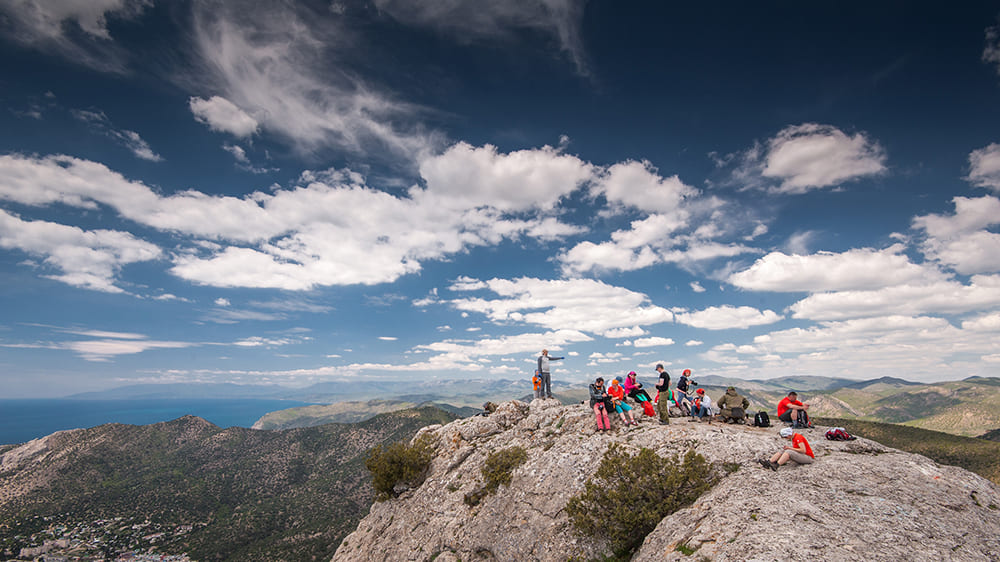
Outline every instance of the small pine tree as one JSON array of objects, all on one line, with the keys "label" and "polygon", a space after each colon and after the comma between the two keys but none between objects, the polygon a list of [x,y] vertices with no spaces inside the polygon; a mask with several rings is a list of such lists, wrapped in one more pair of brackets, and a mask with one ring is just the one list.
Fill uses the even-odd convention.
[{"label": "small pine tree", "polygon": [[565,509],[574,527],[583,535],[601,537],[607,541],[616,554],[623,555],[634,552],[646,537],[664,517],[692,503],[715,484],[716,478],[710,464],[700,455],[689,449],[683,459],[658,457],[651,449],[641,448],[637,454],[631,455],[619,444],[611,444],[594,476],[587,481],[583,492],[570,499]]}]

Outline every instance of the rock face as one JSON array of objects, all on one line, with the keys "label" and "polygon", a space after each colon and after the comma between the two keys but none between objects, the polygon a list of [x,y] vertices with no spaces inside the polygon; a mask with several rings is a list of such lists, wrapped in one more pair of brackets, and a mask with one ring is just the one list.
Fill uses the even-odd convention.
[{"label": "rock face", "polygon": [[[490,417],[473,417],[421,430],[437,438],[438,450],[425,483],[393,500],[377,503],[336,551],[333,561],[378,560],[586,560],[610,554],[608,547],[596,538],[578,536],[563,509],[597,467],[610,443],[617,442],[636,449],[646,446],[662,456],[680,455],[692,448],[719,466],[729,463],[720,482],[691,506],[666,517],[647,538],[632,560],[1000,560],[1000,490],[991,482],[960,468],[939,465],[926,458],[892,449],[865,439],[848,442],[826,441],[823,428],[802,430],[816,454],[816,463],[805,466],[786,465],[774,473],[755,462],[789,443],[778,436],[778,429],[690,422],[676,417],[668,427],[646,417],[639,426],[598,434],[591,411],[583,405],[563,406],[552,400],[536,400],[531,403],[505,402]],[[462,498],[482,485],[481,467],[491,452],[518,445],[528,452],[528,460],[513,471],[513,481],[472,508]]]}]

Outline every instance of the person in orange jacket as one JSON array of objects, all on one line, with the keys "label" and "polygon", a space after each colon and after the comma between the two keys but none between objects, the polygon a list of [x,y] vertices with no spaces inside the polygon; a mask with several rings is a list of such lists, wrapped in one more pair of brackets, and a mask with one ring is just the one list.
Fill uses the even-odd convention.
[{"label": "person in orange jacket", "polygon": [[[634,416],[631,406],[624,402],[624,388],[619,384],[617,379],[612,379],[607,392],[612,397],[615,410],[620,416],[622,421],[626,426],[631,425],[639,425]],[[628,416],[626,420],[626,412]]]}]

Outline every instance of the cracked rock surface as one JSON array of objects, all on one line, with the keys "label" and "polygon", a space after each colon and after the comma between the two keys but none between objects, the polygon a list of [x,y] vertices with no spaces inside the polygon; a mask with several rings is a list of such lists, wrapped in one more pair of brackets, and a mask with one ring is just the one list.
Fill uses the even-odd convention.
[{"label": "cracked rock surface", "polygon": [[[825,441],[823,428],[801,430],[817,455],[815,464],[804,466],[787,465],[774,473],[755,462],[789,443],[778,436],[778,429],[689,422],[683,417],[661,426],[655,418],[643,418],[638,427],[623,428],[618,421],[611,432],[597,433],[592,412],[584,405],[564,406],[553,400],[535,400],[529,404],[516,401],[503,403],[490,417],[478,416],[420,430],[437,438],[438,450],[425,483],[397,498],[376,504],[336,551],[334,561],[375,560],[449,561],[454,560],[588,560],[610,554],[606,545],[594,538],[577,535],[563,509],[570,498],[580,492],[610,443],[619,442],[633,448],[648,447],[662,456],[682,455],[691,447],[711,461],[728,467],[719,483],[690,506],[666,517],[646,539],[632,560],[996,560],[1000,559],[1000,490],[992,483],[964,469],[947,466],[861,438],[850,442]],[[513,481],[471,508],[463,498],[483,485],[481,469],[489,453],[514,446],[524,447],[529,459],[513,471]]]}]

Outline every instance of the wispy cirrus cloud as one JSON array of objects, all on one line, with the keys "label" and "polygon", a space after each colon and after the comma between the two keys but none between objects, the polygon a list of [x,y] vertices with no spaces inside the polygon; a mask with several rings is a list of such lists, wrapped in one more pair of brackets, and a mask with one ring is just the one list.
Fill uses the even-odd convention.
[{"label": "wispy cirrus cloud", "polygon": [[403,24],[428,28],[449,34],[461,42],[474,42],[486,39],[503,40],[512,39],[512,31],[520,29],[536,30],[548,33],[555,37],[562,52],[566,53],[580,74],[589,75],[587,59],[581,36],[581,28],[585,4],[584,0],[509,0],[505,2],[479,2],[472,0],[449,0],[444,2],[428,0],[411,1],[403,0],[375,0],[376,7]]},{"label": "wispy cirrus cloud", "polygon": [[981,57],[983,62],[994,66],[997,73],[1000,74],[1000,25],[986,28],[985,33],[985,46]]},{"label": "wispy cirrus cloud", "polygon": [[73,61],[106,72],[123,72],[127,69],[128,52],[113,42],[108,26],[109,20],[129,20],[137,17],[148,7],[152,5],[152,0],[114,0],[52,1],[10,0],[0,3],[0,10],[6,17],[0,19],[7,36],[22,44],[47,52],[53,52]]},{"label": "wispy cirrus cloud", "polygon": [[325,9],[303,3],[194,3],[192,45],[204,72],[185,81],[189,87],[212,94],[191,97],[191,107],[199,119],[218,129],[244,138],[259,129],[279,136],[305,156],[330,147],[370,156],[380,150],[412,162],[441,144],[436,134],[423,131],[416,118],[427,110],[396,98],[385,88],[364,80],[344,64],[345,54],[355,49],[355,30]]},{"label": "wispy cirrus cloud", "polygon": [[79,110],[72,110],[71,114],[77,119],[87,124],[97,133],[108,137],[129,150],[138,158],[154,162],[162,162],[164,158],[152,150],[149,144],[134,131],[116,128],[107,116],[101,111]]}]

